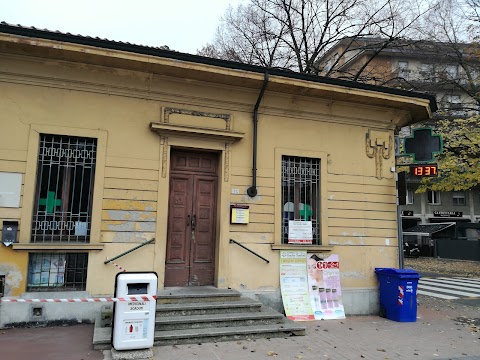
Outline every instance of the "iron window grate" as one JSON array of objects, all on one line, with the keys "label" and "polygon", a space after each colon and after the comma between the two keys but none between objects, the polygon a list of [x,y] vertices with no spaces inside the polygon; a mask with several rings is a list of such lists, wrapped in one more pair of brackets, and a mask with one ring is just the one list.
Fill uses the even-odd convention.
[{"label": "iron window grate", "polygon": [[27,291],[82,291],[86,289],[86,283],[88,260],[88,253],[56,253],[29,253],[29,261],[27,285]]},{"label": "iron window grate", "polygon": [[320,207],[319,195],[320,191],[320,160],[318,159],[288,156],[282,156],[282,243],[288,243],[288,229],[290,220],[305,221],[312,221],[312,244],[320,244],[320,223],[319,219]]},{"label": "iron window grate", "polygon": [[40,138],[35,201],[35,206],[32,223],[32,242],[79,242],[88,243],[90,238],[91,216],[95,170],[97,146],[97,139],[41,134]]}]

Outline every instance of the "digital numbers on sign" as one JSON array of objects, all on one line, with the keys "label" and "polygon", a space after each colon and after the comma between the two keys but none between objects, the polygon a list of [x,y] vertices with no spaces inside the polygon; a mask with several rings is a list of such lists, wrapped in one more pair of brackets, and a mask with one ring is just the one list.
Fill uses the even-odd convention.
[{"label": "digital numbers on sign", "polygon": [[438,168],[437,164],[420,164],[416,165],[411,165],[410,167],[410,171],[411,175],[420,177],[425,176],[438,176]]}]

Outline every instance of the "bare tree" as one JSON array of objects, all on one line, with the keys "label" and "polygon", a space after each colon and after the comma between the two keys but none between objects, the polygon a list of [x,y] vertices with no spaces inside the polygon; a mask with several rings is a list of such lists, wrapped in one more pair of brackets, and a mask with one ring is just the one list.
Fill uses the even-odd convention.
[{"label": "bare tree", "polygon": [[466,13],[469,20],[473,22],[478,26],[479,23],[480,25],[480,0],[465,0],[465,3],[467,7]]},{"label": "bare tree", "polygon": [[480,0],[441,0],[437,5],[437,11],[424,18],[425,24],[417,29],[425,41],[418,43],[418,51],[433,59],[439,59],[434,66],[436,86],[450,89],[454,92],[463,94],[469,100],[462,105],[465,110],[478,110],[480,106],[480,60],[479,29],[480,21],[479,14]]},{"label": "bare tree", "polygon": [[[324,65],[317,60],[323,55],[337,42],[346,38],[350,39],[352,45],[357,37],[376,36],[382,39],[382,47],[386,46],[407,33],[412,24],[424,13],[430,9],[428,0],[253,0],[249,0],[247,4],[229,9],[223,17],[213,42],[203,47],[198,54],[264,66],[284,68],[304,73],[321,73]],[[330,69],[322,74],[331,76],[337,64],[331,64]],[[353,80],[359,80],[360,74],[362,70],[353,76]]]}]

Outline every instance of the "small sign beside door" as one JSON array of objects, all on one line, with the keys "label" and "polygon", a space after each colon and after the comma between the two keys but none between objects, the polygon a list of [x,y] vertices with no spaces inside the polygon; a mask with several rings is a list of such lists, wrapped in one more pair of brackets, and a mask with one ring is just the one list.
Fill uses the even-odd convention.
[{"label": "small sign beside door", "polygon": [[231,224],[248,224],[249,222],[249,206],[247,205],[232,205],[230,206],[231,210]]}]

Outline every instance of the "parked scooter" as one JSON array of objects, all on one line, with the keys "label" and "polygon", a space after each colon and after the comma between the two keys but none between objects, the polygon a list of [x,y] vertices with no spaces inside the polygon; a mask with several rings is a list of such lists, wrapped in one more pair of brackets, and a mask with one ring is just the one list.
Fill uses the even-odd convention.
[{"label": "parked scooter", "polygon": [[420,250],[417,244],[412,244],[412,247],[408,242],[404,242],[404,247],[403,249],[404,257],[409,257],[418,258],[420,255]]}]

